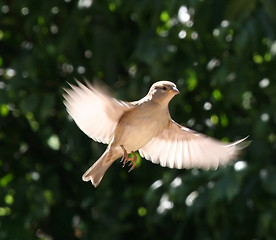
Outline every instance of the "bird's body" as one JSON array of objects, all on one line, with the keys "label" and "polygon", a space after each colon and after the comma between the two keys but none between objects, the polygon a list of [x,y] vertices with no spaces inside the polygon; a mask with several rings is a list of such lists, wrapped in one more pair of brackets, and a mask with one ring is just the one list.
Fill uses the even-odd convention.
[{"label": "bird's body", "polygon": [[[187,168],[196,167],[208,169],[209,168],[216,168],[220,165],[224,165],[231,160],[234,159],[242,148],[243,139],[231,144],[227,144],[195,132],[176,123],[171,119],[168,107],[169,102],[175,95],[179,93],[174,83],[167,81],[161,81],[153,84],[146,96],[140,100],[135,102],[127,102],[119,101],[106,95],[88,83],[88,87],[78,82],[78,87],[71,85],[72,90],[66,90],[67,94],[64,97],[67,110],[77,124],[88,136],[97,141],[107,143],[108,147],[101,157],[85,172],[82,178],[85,181],[91,181],[95,188],[99,184],[106,171],[115,160],[121,157],[124,159],[124,165],[129,159],[127,154],[132,153],[138,150],[142,156],[151,161],[172,168]],[[135,161],[131,169],[134,169]]]},{"label": "bird's body", "polygon": [[[124,146],[125,150],[129,153],[133,151],[136,151],[142,147],[150,141],[153,137],[157,135],[168,125],[170,118],[169,114],[167,109],[162,108],[156,104],[156,106],[152,109],[150,102],[146,101],[147,102],[142,102],[134,108],[124,113],[120,119],[114,133],[114,140],[112,145],[117,146]],[[160,119],[155,117],[159,115],[165,116]]]}]

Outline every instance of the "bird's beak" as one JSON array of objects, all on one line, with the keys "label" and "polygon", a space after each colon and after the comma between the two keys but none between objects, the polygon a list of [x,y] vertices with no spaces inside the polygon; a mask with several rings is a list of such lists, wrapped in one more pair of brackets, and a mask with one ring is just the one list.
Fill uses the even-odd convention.
[{"label": "bird's beak", "polygon": [[176,95],[180,93],[178,89],[175,87],[173,87],[170,91],[170,93],[172,93]]}]

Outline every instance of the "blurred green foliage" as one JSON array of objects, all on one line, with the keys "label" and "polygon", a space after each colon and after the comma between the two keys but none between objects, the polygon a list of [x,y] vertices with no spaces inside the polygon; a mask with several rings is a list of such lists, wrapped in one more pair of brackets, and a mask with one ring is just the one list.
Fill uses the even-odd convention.
[{"label": "blurred green foliage", "polygon": [[[276,78],[275,66],[276,44],[276,2],[272,0],[189,0],[183,1],[71,0],[49,1],[25,0],[1,0],[0,5],[0,234],[0,239],[104,239],[276,239],[276,164],[275,160]],[[184,170],[173,170],[155,165],[143,159],[138,167],[130,173],[121,168],[119,161],[113,164],[97,189],[81,181],[81,174],[101,155],[105,147],[88,139],[69,118],[63,105],[62,93],[67,81],[72,83],[74,78],[100,79],[108,84],[120,99],[135,100],[144,96],[152,83],[157,80],[168,79],[176,83],[182,92],[170,104],[172,117],[182,124],[220,139],[231,141],[249,135],[252,143],[237,162],[216,171]]]}]

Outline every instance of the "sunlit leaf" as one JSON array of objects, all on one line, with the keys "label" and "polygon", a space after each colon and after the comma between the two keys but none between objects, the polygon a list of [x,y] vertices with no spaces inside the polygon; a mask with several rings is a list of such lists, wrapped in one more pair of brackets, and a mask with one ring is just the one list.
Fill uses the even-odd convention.
[{"label": "sunlit leaf", "polygon": [[222,95],[219,89],[215,89],[212,94],[215,99],[217,100],[221,100],[222,99]]},{"label": "sunlit leaf", "polygon": [[160,20],[163,21],[165,23],[169,21],[170,18],[168,12],[167,11],[163,11],[162,13],[161,11]]},{"label": "sunlit leaf", "polygon": [[193,91],[196,87],[198,83],[196,73],[193,71],[191,70],[187,72],[188,78],[187,76],[186,82],[187,80],[187,87],[189,91]]},{"label": "sunlit leaf", "polygon": [[14,177],[13,174],[10,173],[10,174],[5,175],[4,177],[0,178],[0,185],[1,187],[5,187],[12,181]]},{"label": "sunlit leaf", "polygon": [[4,104],[0,105],[0,112],[3,117],[7,116],[9,112],[8,106]]},{"label": "sunlit leaf", "polygon": [[14,200],[13,196],[10,194],[9,194],[5,196],[5,202],[8,206],[9,205],[13,204]]}]

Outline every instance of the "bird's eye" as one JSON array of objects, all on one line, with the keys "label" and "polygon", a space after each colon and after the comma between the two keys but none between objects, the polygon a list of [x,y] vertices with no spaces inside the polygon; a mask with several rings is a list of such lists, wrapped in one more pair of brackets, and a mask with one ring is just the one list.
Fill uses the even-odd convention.
[{"label": "bird's eye", "polygon": [[162,90],[166,91],[167,89],[168,88],[164,86],[163,88],[162,86]]}]

